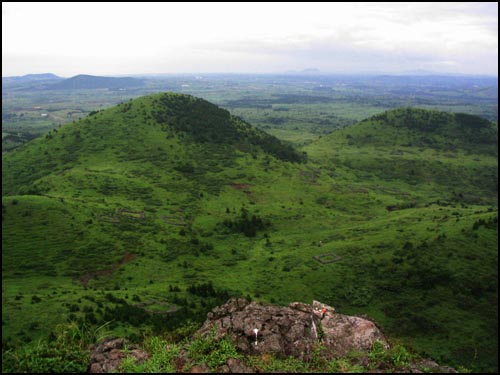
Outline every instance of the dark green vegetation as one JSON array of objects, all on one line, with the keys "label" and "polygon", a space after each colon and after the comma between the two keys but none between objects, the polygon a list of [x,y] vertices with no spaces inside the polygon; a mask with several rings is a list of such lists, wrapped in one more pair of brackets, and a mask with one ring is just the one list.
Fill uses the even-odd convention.
[{"label": "dark green vegetation", "polygon": [[73,322],[68,324],[58,324],[53,331],[47,340],[40,340],[35,343],[21,347],[15,351],[9,350],[4,346],[2,352],[2,372],[33,373],[82,373],[87,371],[88,365],[88,349],[89,345],[103,339],[102,335],[107,333],[104,329],[105,325],[95,328],[91,328],[85,324],[78,324]]},{"label": "dark green vegetation", "polygon": [[207,145],[228,145],[235,148],[239,151],[256,154],[255,147],[260,147],[264,151],[283,161],[300,162],[305,158],[298,154],[292,146],[284,144],[276,138],[260,130],[254,128],[249,124],[206,101],[183,95],[176,95],[170,96],[162,95],[159,100],[158,106],[152,110],[152,115],[159,124],[166,124],[175,131],[188,134],[195,141]]},{"label": "dark green vegetation", "polygon": [[[347,314],[362,313],[373,317],[390,337],[445,364],[492,372],[497,369],[498,275],[498,132],[494,124],[474,116],[402,108],[376,115],[353,126],[336,131],[304,147],[309,158],[206,101],[183,95],[161,94],[129,101],[59,128],[2,156],[2,260],[3,350],[6,355],[55,334],[56,324],[66,321],[95,326],[109,322],[108,329],[134,340],[175,329],[188,321],[203,322],[207,310],[233,296],[245,296],[281,304],[318,299]],[[331,253],[340,257],[340,261],[322,264],[313,257]]]}]

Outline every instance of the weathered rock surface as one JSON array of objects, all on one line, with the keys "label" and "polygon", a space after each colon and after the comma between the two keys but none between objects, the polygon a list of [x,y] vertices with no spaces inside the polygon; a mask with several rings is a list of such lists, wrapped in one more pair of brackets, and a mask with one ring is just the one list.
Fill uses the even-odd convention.
[{"label": "weathered rock surface", "polygon": [[255,373],[255,370],[249,367],[243,363],[240,359],[231,358],[227,360],[226,364],[221,367],[220,372],[225,373]]},{"label": "weathered rock surface", "polygon": [[[209,337],[218,341],[227,335],[243,355],[258,355],[261,362],[269,364],[274,356],[281,357],[293,356],[305,361],[312,360],[321,343],[321,356],[326,359],[333,357],[345,357],[350,351],[357,351],[358,355],[351,363],[361,366],[374,373],[385,372],[420,373],[424,372],[456,373],[453,368],[442,366],[429,359],[421,359],[415,360],[403,367],[396,367],[389,362],[370,363],[369,353],[374,343],[378,341],[389,348],[385,337],[375,324],[368,319],[336,313],[333,307],[314,301],[312,305],[295,302],[286,307],[276,306],[232,298],[224,305],[215,308],[207,315],[207,319],[195,336]],[[91,358],[88,372],[94,373],[117,372],[123,359],[131,354],[139,364],[148,359],[148,354],[132,345],[126,344],[125,339],[106,339],[98,345],[91,348]],[[207,364],[193,361],[189,353],[189,343],[180,350],[172,362],[176,372],[189,373],[207,373],[215,370],[219,373],[248,373],[263,372],[260,367],[246,357],[230,358],[216,369],[210,368]]]},{"label": "weathered rock surface", "polygon": [[102,373],[113,372],[118,370],[123,359],[128,356],[132,356],[136,359],[137,363],[141,363],[149,357],[147,353],[142,350],[138,349],[133,345],[127,345],[127,350],[124,352],[126,341],[119,337],[118,339],[107,339],[95,346],[91,347],[90,366],[89,364],[88,372],[93,373]]},{"label": "weathered rock surface", "polygon": [[312,305],[294,302],[287,307],[282,307],[251,302],[241,299],[231,299],[225,304],[215,308],[207,315],[208,319],[197,333],[203,336],[208,336],[214,332],[216,340],[228,335],[240,351],[246,354],[274,354],[278,356],[292,356],[305,360],[310,360],[314,349],[320,341],[326,348],[328,352],[335,356],[343,356],[352,350],[368,352],[377,340],[387,345],[386,339],[373,322],[361,318],[336,313],[334,308],[315,301]]}]

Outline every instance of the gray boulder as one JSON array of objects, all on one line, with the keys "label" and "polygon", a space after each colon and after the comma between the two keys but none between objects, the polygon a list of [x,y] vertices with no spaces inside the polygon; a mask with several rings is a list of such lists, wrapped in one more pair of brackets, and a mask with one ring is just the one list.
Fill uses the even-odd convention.
[{"label": "gray boulder", "polygon": [[374,323],[363,318],[338,314],[334,308],[316,301],[311,305],[295,302],[286,307],[265,304],[232,298],[224,305],[214,308],[207,316],[207,320],[196,334],[203,336],[215,335],[216,340],[228,335],[242,353],[255,355],[266,354],[272,354],[283,357],[291,356],[305,360],[311,360],[315,348],[322,344],[331,356],[343,356],[352,351],[369,352],[374,342],[378,340],[388,347],[386,339]]}]

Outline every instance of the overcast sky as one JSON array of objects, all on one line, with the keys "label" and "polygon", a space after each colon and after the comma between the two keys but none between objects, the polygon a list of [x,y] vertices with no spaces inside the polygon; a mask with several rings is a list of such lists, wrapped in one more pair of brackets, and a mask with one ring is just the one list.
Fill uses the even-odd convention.
[{"label": "overcast sky", "polygon": [[396,73],[418,71],[494,75],[498,75],[498,3],[261,3],[257,4],[235,3],[4,3],[2,7],[2,76],[51,72],[65,77],[83,73],[101,75],[157,73],[197,73],[220,72],[268,73],[315,68],[323,72],[346,73]]}]

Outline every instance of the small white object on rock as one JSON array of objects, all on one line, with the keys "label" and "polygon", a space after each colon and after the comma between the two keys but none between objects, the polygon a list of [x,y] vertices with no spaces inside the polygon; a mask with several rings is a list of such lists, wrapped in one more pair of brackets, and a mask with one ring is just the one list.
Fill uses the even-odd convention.
[{"label": "small white object on rock", "polygon": [[260,329],[255,328],[253,331],[255,335],[255,345],[256,345],[258,344],[257,337],[259,330]]}]

